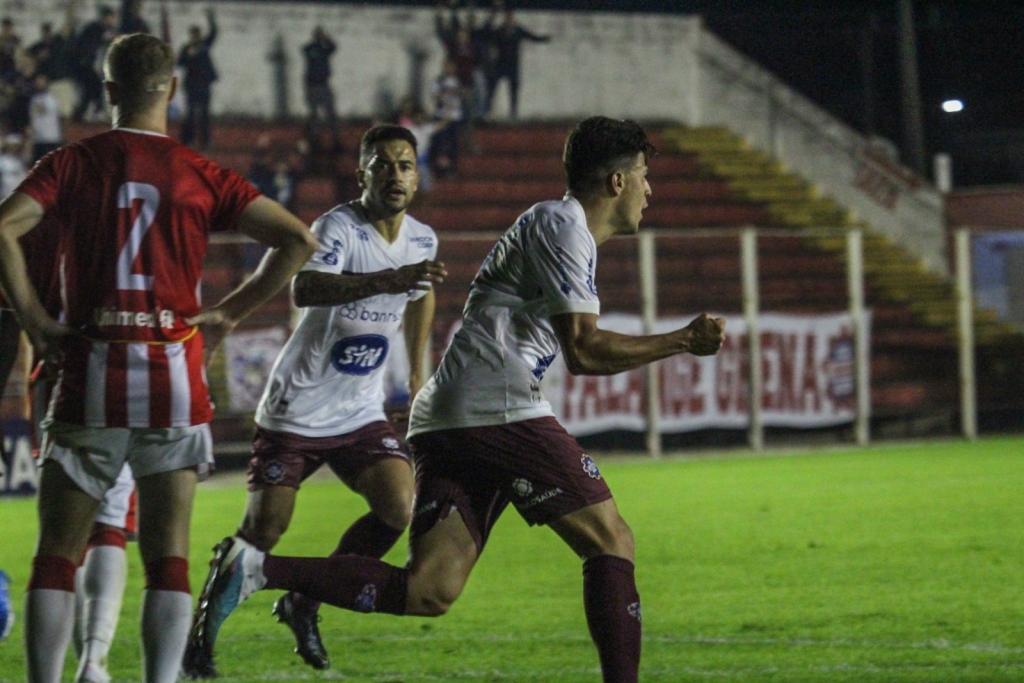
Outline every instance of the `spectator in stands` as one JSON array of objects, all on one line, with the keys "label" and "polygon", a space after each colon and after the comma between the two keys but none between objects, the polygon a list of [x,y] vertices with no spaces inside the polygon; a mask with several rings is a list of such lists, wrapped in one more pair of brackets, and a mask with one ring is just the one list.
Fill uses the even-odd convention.
[{"label": "spectator in stands", "polygon": [[441,75],[431,84],[430,96],[434,106],[433,117],[434,121],[448,121],[445,125],[434,133],[430,146],[430,167],[440,177],[455,173],[457,169],[460,144],[460,136],[464,118],[464,94],[463,89],[456,75],[457,69],[455,62],[446,58]]},{"label": "spectator in stands", "polygon": [[14,133],[6,134],[0,143],[0,199],[8,197],[26,177],[28,169],[27,161],[28,153],[28,141],[21,135]]},{"label": "spectator in stands", "polygon": [[0,127],[3,131],[20,134],[28,131],[30,125],[29,110],[29,105],[34,92],[32,77],[34,70],[34,62],[29,58],[23,55],[17,61],[16,68],[0,72],[0,94],[2,94],[2,111],[0,111]]},{"label": "spectator in stands", "polygon": [[494,57],[487,85],[486,112],[491,113],[494,93],[500,80],[507,80],[509,91],[509,110],[510,118],[515,119],[518,115],[518,97],[520,81],[520,46],[525,39],[534,42],[548,42],[551,37],[534,34],[515,22],[514,11],[505,7],[502,0],[495,0],[495,9],[503,11],[503,22],[488,34]]},{"label": "spectator in stands", "polygon": [[307,136],[311,138],[318,135],[322,119],[327,125],[334,139],[339,135],[335,104],[335,97],[330,84],[332,56],[336,50],[336,45],[321,26],[317,26],[313,32],[311,41],[302,48],[305,61],[304,83],[306,100],[309,111],[307,125]]},{"label": "spectator in stands", "polygon": [[33,163],[55,149],[59,148],[64,143],[61,127],[59,107],[56,98],[50,90],[50,79],[45,73],[37,72],[33,79],[35,90],[29,105],[29,114],[33,145],[31,159]]},{"label": "spectator in stands", "polygon": [[198,149],[205,149],[209,143],[209,111],[212,87],[218,76],[210,55],[210,49],[217,36],[217,29],[214,10],[210,7],[207,11],[208,32],[204,36],[201,27],[192,24],[189,29],[189,41],[182,47],[176,64],[184,70],[183,86],[186,98],[186,115],[181,134],[181,142],[189,146],[196,139]]},{"label": "spectator in stands", "polygon": [[59,32],[54,32],[51,22],[46,22],[40,25],[40,39],[27,48],[27,54],[35,61],[37,73],[44,73],[51,82],[71,77],[72,71],[70,49],[68,37],[72,34],[73,28],[72,23],[66,23]]},{"label": "spectator in stands", "polygon": [[454,6],[450,7],[448,22],[444,18],[444,7],[439,5],[435,18],[435,31],[445,50],[447,59],[455,63],[455,73],[460,85],[460,91],[463,101],[462,109],[463,119],[459,129],[463,139],[461,143],[463,147],[476,151],[473,139],[473,119],[478,110],[477,99],[478,91],[481,97],[485,94],[482,87],[478,90],[477,84],[483,75],[481,70],[478,51],[480,46],[474,40],[472,28],[475,24],[475,15],[471,8],[464,21],[460,19]]},{"label": "spectator in stands", "polygon": [[275,146],[269,134],[262,134],[257,141],[253,161],[247,178],[260,192],[284,206],[292,212],[295,208],[295,188],[300,171],[298,164],[301,164],[301,149],[289,154]]},{"label": "spectator in stands", "polygon": [[6,71],[13,70],[16,65],[16,57],[21,45],[21,38],[16,32],[14,28],[13,20],[8,17],[0,18],[0,71]]},{"label": "spectator in stands", "polygon": [[140,33],[152,33],[148,24],[141,15],[142,0],[122,0],[121,7],[119,31],[120,34]]},{"label": "spectator in stands", "polygon": [[405,127],[412,132],[417,142],[417,167],[419,174],[418,192],[422,194],[431,192],[433,184],[433,174],[430,168],[431,155],[430,151],[434,135],[448,125],[449,121],[445,119],[437,120],[431,120],[422,106],[417,100],[408,96],[401,104],[397,120],[398,125]]},{"label": "spectator in stands", "polygon": [[111,7],[101,6],[98,11],[98,18],[84,26],[76,36],[74,42],[74,77],[79,89],[79,101],[73,112],[73,120],[80,122],[88,118],[98,118],[104,115],[105,107],[102,80],[98,68],[109,44],[116,35],[117,14]]}]

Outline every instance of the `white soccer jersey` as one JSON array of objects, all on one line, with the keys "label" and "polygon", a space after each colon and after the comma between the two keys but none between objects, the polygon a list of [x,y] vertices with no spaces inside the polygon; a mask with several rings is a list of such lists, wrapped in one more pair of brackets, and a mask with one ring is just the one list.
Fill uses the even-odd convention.
[{"label": "white soccer jersey", "polygon": [[[408,300],[421,298],[427,292],[418,290],[400,295],[383,294],[332,307],[305,307],[299,323],[277,358],[256,413],[255,422],[266,429],[313,437],[347,434],[375,421],[385,419],[383,379],[386,359],[393,344],[405,343],[398,333]],[[302,270],[338,274],[364,274],[436,259],[437,237],[431,228],[406,214],[395,242],[389,244],[366,219],[358,201],[334,208],[313,223],[312,229],[319,241],[319,248]]]},{"label": "white soccer jersey", "polygon": [[471,286],[463,314],[463,324],[446,351],[438,370],[415,397],[408,435],[451,428],[501,424],[554,415],[540,391],[540,379],[561,348],[548,318],[563,313],[599,314],[600,307],[595,283],[596,243],[588,229],[582,206],[569,196],[561,201],[544,202],[531,207],[501,238],[484,261]]}]

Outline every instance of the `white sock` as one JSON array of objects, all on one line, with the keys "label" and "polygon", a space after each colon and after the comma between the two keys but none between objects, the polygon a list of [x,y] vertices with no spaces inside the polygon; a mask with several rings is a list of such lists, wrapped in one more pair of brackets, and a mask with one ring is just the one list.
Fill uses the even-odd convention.
[{"label": "white sock", "polygon": [[82,577],[82,610],[79,614],[79,628],[82,638],[82,648],[79,660],[82,669],[86,662],[106,671],[106,662],[118,621],[127,578],[127,559],[125,549],[110,545],[100,545],[90,549],[82,566],[76,576],[76,591],[78,574]]},{"label": "white sock", "polygon": [[83,617],[85,608],[84,587],[84,573],[83,568],[79,566],[75,574],[75,616],[73,628],[73,636],[72,640],[77,660],[81,663],[84,647],[84,640]]},{"label": "white sock", "polygon": [[27,666],[27,679],[29,683],[60,683],[66,652],[71,639],[74,620],[75,594],[68,591],[49,589],[36,589],[26,592],[24,622]]},{"label": "white sock", "polygon": [[192,617],[192,595],[183,592],[160,590],[146,590],[143,597],[142,614],[142,640],[143,644],[145,683],[174,683],[178,679]]}]

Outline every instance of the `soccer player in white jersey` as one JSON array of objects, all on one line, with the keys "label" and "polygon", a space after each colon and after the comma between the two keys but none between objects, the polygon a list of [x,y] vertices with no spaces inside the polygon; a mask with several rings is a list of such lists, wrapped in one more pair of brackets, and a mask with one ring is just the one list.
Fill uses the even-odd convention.
[{"label": "soccer player in white jersey", "polygon": [[[406,213],[418,185],[416,139],[408,128],[379,124],[362,136],[357,180],[363,191],[359,200],[332,209],[313,224],[320,248],[296,277],[293,286],[295,304],[303,310],[302,318],[276,361],[256,413],[256,431],[250,464],[248,507],[237,534],[264,552],[272,549],[289,524],[300,483],[326,463],[349,488],[363,496],[371,509],[346,530],[332,556],[356,555],[379,559],[395,544],[411,520],[414,481],[409,456],[385,414],[383,382],[386,358],[395,344],[404,343],[410,363],[410,396],[414,396],[424,382],[423,361],[435,305],[432,284],[444,281],[444,265],[435,261],[438,240],[432,229]],[[292,629],[297,641],[296,652],[312,667],[325,670],[330,664],[317,627],[319,602],[289,592],[276,602],[273,612]],[[184,661],[184,673],[197,679],[216,676],[212,653],[217,631],[209,626],[202,595]]]},{"label": "soccer player in white jersey", "polygon": [[[204,345],[208,352],[243,318],[282,288],[315,251],[316,239],[301,221],[259,193],[238,174],[220,167],[167,136],[167,108],[176,88],[173,50],[150,34],[129,34],[114,40],[105,58],[106,89],[112,109],[113,129],[57,150],[40,160],[15,192],[0,203],[0,283],[39,357],[54,365],[58,378],[48,416],[39,497],[40,531],[23,613],[28,683],[58,683],[74,623],[76,567],[82,557],[101,501],[127,462],[135,475],[139,494],[139,547],[147,579],[140,616],[145,682],[176,682],[192,616],[188,571],[189,528],[196,481],[210,461],[212,408],[204,375]],[[220,302],[204,310],[198,299],[199,282],[210,231],[237,229],[271,248],[255,273]],[[58,221],[61,320],[50,318],[31,283],[19,238],[35,228],[45,216]]]},{"label": "soccer player in white jersey", "polygon": [[636,683],[640,659],[641,607],[634,579],[634,540],[594,462],[556,420],[538,385],[545,369],[560,350],[573,374],[608,375],[622,372],[680,353],[715,355],[724,341],[724,320],[702,314],[684,328],[662,335],[627,336],[598,328],[599,302],[594,278],[598,246],[614,235],[634,235],[651,192],[646,167],[653,148],[639,124],[596,116],[580,122],[568,137],[563,157],[569,190],[563,200],[539,203],[524,213],[496,244],[474,279],[463,315],[464,324],[446,351],[439,368],[415,398],[408,431],[417,469],[416,502],[410,536],[410,562],[402,568],[363,557],[289,558],[265,554],[240,538],[224,539],[218,565],[205,589],[211,628],[218,626],[238,602],[259,588],[287,588],[354,611],[426,616],[443,615],[460,594],[500,514],[510,502],[528,523],[550,526],[582,559],[585,613],[606,683]]}]

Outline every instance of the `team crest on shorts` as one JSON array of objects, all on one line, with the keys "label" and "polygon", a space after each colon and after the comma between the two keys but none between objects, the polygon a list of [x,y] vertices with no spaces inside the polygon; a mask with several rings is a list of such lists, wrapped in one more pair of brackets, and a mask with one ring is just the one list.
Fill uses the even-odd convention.
[{"label": "team crest on shorts", "polygon": [[602,477],[596,465],[590,456],[585,453],[581,454],[581,461],[584,470],[591,478],[600,480]]},{"label": "team crest on shorts", "polygon": [[278,461],[274,460],[265,464],[263,468],[263,479],[270,484],[278,484],[283,481],[285,474],[285,467]]},{"label": "team crest on shorts", "polygon": [[517,478],[512,483],[513,490],[520,496],[525,497],[530,495],[533,491],[533,486],[528,480],[521,478]]},{"label": "team crest on shorts", "polygon": [[400,450],[400,445],[399,441],[395,438],[391,437],[386,437],[382,439],[382,443],[385,448],[389,450]]},{"label": "team crest on shorts", "polygon": [[636,618],[638,622],[642,622],[642,617],[641,604],[638,602],[628,605],[627,610],[630,616]]},{"label": "team crest on shorts", "polygon": [[366,584],[363,588],[359,596],[356,598],[354,607],[355,611],[367,613],[375,611],[377,595],[377,590],[375,584]]}]

